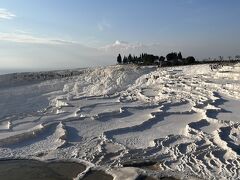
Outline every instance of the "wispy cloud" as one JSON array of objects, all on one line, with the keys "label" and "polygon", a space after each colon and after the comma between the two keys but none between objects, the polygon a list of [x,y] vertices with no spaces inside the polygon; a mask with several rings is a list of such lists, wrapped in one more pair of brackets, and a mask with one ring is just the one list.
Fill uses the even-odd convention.
[{"label": "wispy cloud", "polygon": [[0,9],[0,19],[11,19],[15,17],[16,17],[16,15],[10,12],[6,9]]},{"label": "wispy cloud", "polygon": [[45,37],[36,36],[31,34],[23,33],[1,33],[0,31],[0,41],[8,41],[18,43],[23,43],[40,44],[69,44],[78,43],[76,42],[70,41],[62,39]]},{"label": "wispy cloud", "polygon": [[99,50],[101,50],[108,54],[115,54],[122,53],[120,54],[126,55],[130,53],[133,54],[137,55],[143,53],[150,53],[158,55],[164,55],[170,52],[171,51],[177,51],[181,50],[180,46],[176,45],[178,44],[170,43],[148,43],[132,42],[120,41],[118,40],[113,43],[114,44],[109,44],[105,46],[99,48]]},{"label": "wispy cloud", "polygon": [[107,29],[110,29],[112,27],[110,23],[109,22],[108,23],[106,19],[102,19],[97,25],[99,31],[103,31]]},{"label": "wispy cloud", "polygon": [[98,48],[101,50],[103,50],[107,52],[116,52],[114,51],[118,52],[135,50],[135,49],[142,48],[144,45],[141,43],[128,43],[130,42],[116,40],[113,44],[109,44],[105,46]]}]

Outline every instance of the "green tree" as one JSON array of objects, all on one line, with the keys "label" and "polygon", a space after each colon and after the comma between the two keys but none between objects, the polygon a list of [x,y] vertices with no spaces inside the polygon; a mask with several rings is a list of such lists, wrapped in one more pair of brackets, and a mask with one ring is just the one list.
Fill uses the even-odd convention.
[{"label": "green tree", "polygon": [[175,52],[174,52],[167,54],[167,56],[166,57],[168,61],[175,60],[179,59],[178,58],[178,54]]},{"label": "green tree", "polygon": [[120,54],[119,54],[117,58],[118,65],[119,64],[123,63],[122,62],[122,58]]},{"label": "green tree", "polygon": [[123,64],[127,64],[128,62],[128,60],[126,56],[124,56],[123,60]]},{"label": "green tree", "polygon": [[190,56],[186,58],[187,64],[194,64],[196,61],[194,57],[192,56]]},{"label": "green tree", "polygon": [[133,58],[131,54],[129,54],[128,58],[128,62],[131,63],[133,63]]},{"label": "green tree", "polygon": [[159,61],[165,61],[165,57],[161,56],[159,59]]},{"label": "green tree", "polygon": [[179,52],[178,55],[178,59],[181,60],[183,59],[181,52]]}]

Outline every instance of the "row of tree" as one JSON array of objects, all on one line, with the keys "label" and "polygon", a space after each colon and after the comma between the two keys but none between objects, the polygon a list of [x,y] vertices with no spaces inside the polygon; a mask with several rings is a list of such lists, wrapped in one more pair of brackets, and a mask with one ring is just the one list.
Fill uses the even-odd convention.
[{"label": "row of tree", "polygon": [[118,55],[117,60],[118,64],[130,64],[147,65],[151,65],[166,66],[183,65],[194,64],[196,61],[194,57],[192,56],[186,57],[188,58],[183,58],[181,52],[177,53],[175,52],[174,52],[167,54],[166,57],[162,56],[157,56],[150,54],[144,53],[146,54],[142,54],[139,56],[132,56],[130,53],[128,57],[126,56],[125,56],[122,58],[121,54]]}]

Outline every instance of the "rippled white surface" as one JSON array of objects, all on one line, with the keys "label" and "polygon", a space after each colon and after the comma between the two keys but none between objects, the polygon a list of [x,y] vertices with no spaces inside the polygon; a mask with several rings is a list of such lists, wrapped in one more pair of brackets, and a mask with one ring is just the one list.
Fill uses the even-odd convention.
[{"label": "rippled white surface", "polygon": [[97,166],[119,166],[126,161],[133,160],[153,160],[158,162],[158,167],[160,171],[172,170],[190,174],[200,178],[225,179],[239,179],[240,167],[240,152],[239,148],[240,140],[239,110],[240,104],[240,65],[226,66],[217,71],[211,71],[208,65],[191,66],[156,69],[152,67],[119,66],[112,66],[100,68],[79,70],[79,72],[64,71],[58,72],[49,77],[36,73],[19,74],[0,76],[0,158],[33,157],[43,159],[51,159],[74,158],[86,160]]}]

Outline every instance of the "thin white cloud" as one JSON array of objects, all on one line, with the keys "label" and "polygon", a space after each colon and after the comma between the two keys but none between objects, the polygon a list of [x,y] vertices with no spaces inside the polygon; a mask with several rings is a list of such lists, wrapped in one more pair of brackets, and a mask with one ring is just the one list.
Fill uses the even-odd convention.
[{"label": "thin white cloud", "polygon": [[118,52],[129,51],[142,48],[144,45],[140,43],[128,43],[130,42],[116,40],[113,44],[105,45],[107,46],[101,47],[98,49],[103,50],[107,52]]},{"label": "thin white cloud", "polygon": [[177,44],[165,43],[152,43],[148,44],[148,43],[145,44],[137,42],[136,43],[121,41],[118,40],[111,44],[98,48],[108,54],[112,54],[115,55],[119,53],[124,54],[122,55],[127,55],[130,53],[136,55],[138,55],[142,53],[149,53],[157,55],[165,55],[170,52],[173,51],[180,51],[182,50],[181,46],[175,45]]},{"label": "thin white cloud", "polygon": [[112,27],[111,24],[104,19],[100,21],[97,26],[99,31],[103,31],[107,29],[110,29]]},{"label": "thin white cloud", "polygon": [[[41,39],[31,38],[27,37],[27,42],[31,42],[26,44],[26,40],[18,39],[21,43],[16,43],[16,38],[15,36],[13,40],[12,38],[13,43],[4,42],[0,40],[1,47],[4,47],[4,51],[0,51],[0,55],[1,69],[21,69],[25,71],[28,69],[65,69],[72,68],[93,66],[100,65],[105,65],[115,63],[115,56],[110,55],[105,53],[101,51],[96,48],[87,47],[87,46],[75,43],[69,44],[65,44],[69,41],[61,41],[56,44],[54,44],[57,40]],[[49,45],[41,44],[44,43],[50,43],[55,42]]]},{"label": "thin white cloud", "polygon": [[29,34],[23,33],[0,33],[0,41],[8,41],[18,43],[23,43],[40,44],[71,44],[76,43],[78,42],[69,41],[62,39],[57,39],[44,37],[40,37]]},{"label": "thin white cloud", "polygon": [[16,15],[10,12],[6,9],[0,9],[0,19],[11,19],[15,17],[16,17]]}]

